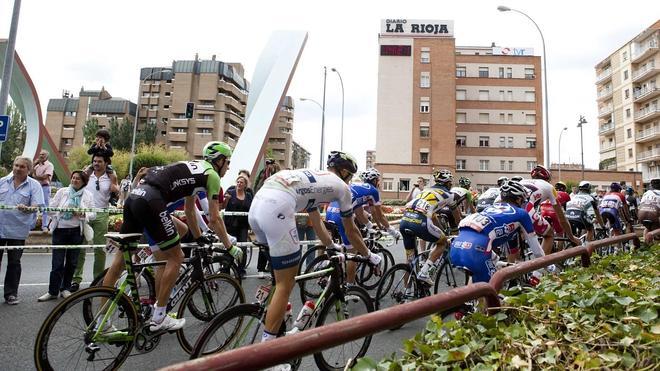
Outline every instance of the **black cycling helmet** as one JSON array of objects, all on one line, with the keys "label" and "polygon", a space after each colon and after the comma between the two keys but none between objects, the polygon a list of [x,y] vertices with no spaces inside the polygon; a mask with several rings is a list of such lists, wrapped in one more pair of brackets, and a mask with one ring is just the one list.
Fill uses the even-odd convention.
[{"label": "black cycling helmet", "polygon": [[655,177],[650,180],[650,187],[655,190],[659,190],[660,188],[660,177]]},{"label": "black cycling helmet", "polygon": [[509,178],[505,176],[501,176],[503,177],[498,178],[497,183],[498,187],[501,187],[504,183],[509,181]]},{"label": "black cycling helmet", "polygon": [[614,192],[620,192],[622,188],[620,184],[617,182],[612,182],[610,186],[610,190]]},{"label": "black cycling helmet", "polygon": [[523,177],[521,176],[514,176],[509,180],[519,182],[523,180]]},{"label": "black cycling helmet", "polygon": [[503,184],[500,188],[500,194],[502,199],[515,199],[519,197],[523,198],[523,202],[526,202],[528,199],[528,193],[526,187],[518,182],[514,181],[508,181]]},{"label": "black cycling helmet", "polygon": [[354,158],[350,155],[344,152],[338,151],[333,151],[328,155],[327,162],[327,167],[332,167],[338,169],[346,169],[349,173],[354,174],[357,172],[358,168],[357,163]]},{"label": "black cycling helmet", "polygon": [[470,185],[471,185],[471,181],[469,178],[462,176],[461,178],[460,176],[458,183],[460,187],[467,189],[469,189]]},{"label": "black cycling helmet", "polygon": [[590,192],[591,190],[591,186],[590,182],[586,181],[581,181],[578,186],[578,189],[582,191],[585,191]]}]

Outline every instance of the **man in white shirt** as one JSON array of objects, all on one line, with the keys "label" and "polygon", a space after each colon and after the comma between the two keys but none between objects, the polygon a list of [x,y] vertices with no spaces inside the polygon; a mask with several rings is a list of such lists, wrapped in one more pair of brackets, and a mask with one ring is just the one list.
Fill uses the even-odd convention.
[{"label": "man in white shirt", "polygon": [[[92,165],[94,170],[90,175],[88,183],[85,189],[92,195],[93,208],[108,208],[109,205],[110,193],[115,192],[119,192],[117,185],[112,183],[111,179],[106,172],[108,162],[108,158],[98,155],[94,155]],[[102,245],[106,243],[104,235],[108,232],[108,223],[109,213],[97,213],[95,220],[90,220],[89,224],[94,231],[94,236],[91,242],[96,245]],[[85,260],[85,254],[82,250],[78,258],[77,267],[73,277],[70,291],[74,292],[78,290],[83,277],[83,272]],[[102,247],[94,248],[94,254],[93,277],[98,276],[105,268],[105,262],[106,256]]]},{"label": "man in white shirt", "polygon": [[[50,182],[52,179],[54,168],[53,164],[48,160],[49,152],[45,150],[42,150],[39,155],[34,165],[31,176],[40,183],[43,192],[44,206],[49,206],[50,194],[51,193]],[[42,223],[41,227],[44,232],[48,231],[49,217],[47,212],[42,212]]]}]

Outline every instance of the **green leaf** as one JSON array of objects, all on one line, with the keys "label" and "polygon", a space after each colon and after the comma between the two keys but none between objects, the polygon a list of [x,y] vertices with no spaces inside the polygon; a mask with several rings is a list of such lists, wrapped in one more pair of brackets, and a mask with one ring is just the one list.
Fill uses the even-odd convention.
[{"label": "green leaf", "polygon": [[635,300],[630,297],[615,297],[615,301],[620,304],[626,306],[627,306],[634,302],[634,301]]},{"label": "green leaf", "polygon": [[515,355],[511,360],[511,365],[517,369],[521,368],[522,367],[526,367],[528,366],[528,362],[522,359],[517,355]]},{"label": "green leaf", "polygon": [[448,350],[443,349],[439,349],[432,352],[435,357],[436,362],[442,363],[447,362],[450,360],[450,355]]},{"label": "green leaf", "polygon": [[369,357],[364,357],[359,359],[357,363],[353,366],[352,370],[357,371],[369,371],[376,370],[378,369],[378,365],[375,360],[374,360]]},{"label": "green leaf", "polygon": [[501,321],[508,318],[508,317],[504,312],[500,311],[494,317],[497,321]]},{"label": "green leaf", "polygon": [[651,329],[651,333],[656,334],[654,335],[659,335],[660,333],[660,324],[654,324]]},{"label": "green leaf", "polygon": [[615,363],[620,361],[620,357],[615,353],[610,352],[598,355],[599,357],[607,362],[610,362]]},{"label": "green leaf", "polygon": [[630,337],[627,336],[622,339],[621,339],[619,343],[624,346],[630,346],[634,341],[634,339]]},{"label": "green leaf", "polygon": [[621,357],[622,359],[621,361],[624,367],[627,368],[631,368],[635,365],[636,361],[634,357],[628,353],[624,353]]},{"label": "green leaf", "polygon": [[652,321],[658,317],[658,315],[657,311],[651,308],[646,308],[639,312],[638,315],[643,322],[648,323]]}]

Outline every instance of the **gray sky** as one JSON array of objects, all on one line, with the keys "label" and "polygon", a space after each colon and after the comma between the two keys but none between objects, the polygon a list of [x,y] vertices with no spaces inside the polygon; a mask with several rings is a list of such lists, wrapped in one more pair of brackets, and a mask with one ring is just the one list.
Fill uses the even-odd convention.
[{"label": "gray sky", "polygon": [[[588,122],[584,130],[585,164],[595,168],[598,163],[597,113],[594,65],[660,18],[660,1],[568,1],[538,2],[515,0],[446,2],[442,1],[380,1],[376,2],[335,0],[330,2],[284,0],[278,2],[245,0],[230,2],[204,1],[48,1],[24,0],[22,4],[16,48],[36,85],[44,114],[48,99],[60,97],[64,88],[77,95],[80,88],[97,89],[103,86],[114,96],[136,101],[140,66],[170,66],[172,59],[192,59],[197,52],[202,59],[209,59],[214,54],[222,61],[242,63],[250,81],[260,53],[272,31],[280,29],[304,30],[309,32],[308,41],[288,93],[296,99],[294,139],[312,152],[311,166],[317,167],[320,135],[320,109],[313,103],[299,101],[300,96],[322,101],[323,79],[322,66],[334,67],[342,73],[345,89],[344,149],[353,154],[363,167],[366,150],[375,148],[379,19],[392,18],[454,20],[456,44],[463,46],[487,46],[494,42],[500,46],[533,47],[537,56],[542,53],[541,40],[533,24],[521,15],[512,12],[502,13],[496,10],[499,4],[524,11],[539,24],[546,40],[549,87],[551,160],[557,161],[559,132],[566,126],[570,129],[562,136],[562,161],[580,162],[580,137],[576,126],[579,115],[585,115]],[[341,119],[341,92],[338,77],[328,69],[326,115],[326,151],[339,148],[339,130]],[[13,1],[0,0],[0,38],[7,38]]]}]

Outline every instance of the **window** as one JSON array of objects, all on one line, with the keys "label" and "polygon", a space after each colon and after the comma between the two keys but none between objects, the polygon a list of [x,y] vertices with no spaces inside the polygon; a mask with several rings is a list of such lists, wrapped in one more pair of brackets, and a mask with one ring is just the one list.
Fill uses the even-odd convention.
[{"label": "window", "polygon": [[156,125],[157,123],[157,118],[149,118],[148,121],[148,123],[152,125]]},{"label": "window", "polygon": [[65,116],[74,117],[76,117],[76,112],[74,111],[66,111],[65,114]]},{"label": "window", "polygon": [[536,161],[527,161],[527,171],[529,171],[533,170],[536,166],[537,165]]},{"label": "window", "polygon": [[632,129],[628,128],[626,131],[627,135],[627,138],[631,138],[632,136]]},{"label": "window", "polygon": [[199,116],[199,120],[201,120],[212,121],[214,118],[214,116],[210,114],[200,114]]},{"label": "window", "polygon": [[186,129],[184,128],[174,128],[174,130],[173,128],[174,132],[179,133],[186,133]]},{"label": "window", "polygon": [[460,66],[456,68],[456,77],[466,77],[466,67],[460,67]]},{"label": "window", "polygon": [[624,92],[624,99],[629,99],[630,95],[629,93],[629,89],[625,89]]},{"label": "window", "polygon": [[152,92],[151,97],[156,98],[160,97],[159,96],[159,93],[153,93]]},{"label": "window", "polygon": [[624,70],[624,80],[627,80],[629,77],[629,72],[628,70]]},{"label": "window", "polygon": [[622,59],[623,61],[627,61],[628,59],[628,52],[626,51],[625,50],[622,54]]},{"label": "window", "polygon": [[513,160],[509,160],[508,163],[508,169],[509,171],[513,171],[513,166],[514,162]]},{"label": "window", "polygon": [[66,145],[71,145],[72,143],[72,139],[68,138],[67,139],[63,139],[63,144]]},{"label": "window", "polygon": [[409,191],[410,185],[410,179],[400,179],[399,182],[399,190],[402,191]]},{"label": "window", "polygon": [[420,113],[429,113],[430,111],[430,102],[426,101],[422,101],[421,103],[420,101]]},{"label": "window", "polygon": [[505,115],[504,113],[500,113],[499,116],[499,122],[500,124],[504,124],[505,122]]},{"label": "window", "polygon": [[152,110],[156,110],[158,109],[158,105],[150,105],[149,109]]},{"label": "window", "polygon": [[525,91],[525,101],[528,102],[534,102],[535,100],[535,92],[533,91]]},{"label": "window", "polygon": [[489,91],[487,90],[479,90],[479,100],[484,101],[488,101],[489,99]]},{"label": "window", "polygon": [[150,93],[147,91],[146,91],[142,93],[142,97],[150,97]]},{"label": "window", "polygon": [[168,109],[171,107],[168,105],[164,105],[164,107],[163,108],[167,110]]},{"label": "window", "polygon": [[632,148],[630,148],[626,151],[628,151],[628,158],[632,158],[633,156],[633,152]]},{"label": "window", "polygon": [[509,90],[508,92],[507,90],[507,101],[513,101],[513,91]]},{"label": "window", "polygon": [[456,117],[456,122],[459,123],[465,123],[466,121],[466,113],[462,112],[457,112]]},{"label": "window", "polygon": [[504,90],[500,90],[499,93],[499,99],[500,101],[504,101],[505,99],[505,92]]},{"label": "window", "polygon": [[393,187],[393,179],[391,178],[384,178],[383,181],[383,190],[388,191],[392,191]]},{"label": "window", "polygon": [[429,123],[425,122],[421,122],[423,123],[420,123],[420,137],[426,138],[429,137],[430,132]]},{"label": "window", "polygon": [[466,168],[466,160],[464,159],[457,159],[456,162],[456,170],[465,170]]},{"label": "window", "polygon": [[430,52],[428,51],[422,51],[420,54],[420,62],[425,64],[430,63]]},{"label": "window", "polygon": [[167,97],[170,97],[171,96],[171,92],[165,92],[165,94],[163,94]]},{"label": "window", "polygon": [[506,161],[504,160],[500,160],[500,169],[501,171],[505,171],[506,169]]},{"label": "window", "polygon": [[500,78],[504,78],[505,74],[504,69],[504,67],[499,67],[498,70],[498,77]]},{"label": "window", "polygon": [[489,137],[487,136],[480,136],[479,139],[479,146],[482,147],[489,147]]},{"label": "window", "polygon": [[429,153],[427,152],[420,152],[420,163],[423,164],[428,164],[429,160]]},{"label": "window", "polygon": [[513,115],[514,114],[511,113],[507,114],[507,122],[508,124],[512,124],[513,122]]},{"label": "window", "polygon": [[485,171],[489,170],[489,160],[479,160],[479,170],[481,171]]},{"label": "window", "polygon": [[527,139],[526,137],[526,148],[536,148],[536,140],[537,139],[528,137]]},{"label": "window", "polygon": [[513,137],[508,137],[507,142],[507,147],[509,148],[513,148]]},{"label": "window", "polygon": [[631,116],[631,111],[629,108],[625,110],[626,114],[626,118],[630,118]]},{"label": "window", "polygon": [[482,78],[488,78],[489,76],[489,71],[488,67],[479,67],[479,77]]},{"label": "window", "polygon": [[420,87],[423,88],[430,88],[431,84],[430,78],[430,72],[421,72],[420,81]]},{"label": "window", "polygon": [[200,128],[199,130],[198,128],[198,133],[203,134],[209,134],[211,133],[211,129],[209,128]]},{"label": "window", "polygon": [[536,120],[536,115],[534,114],[525,114],[526,124],[534,124],[536,123],[535,118]]},{"label": "window", "polygon": [[457,90],[456,93],[456,100],[466,100],[466,90]]},{"label": "window", "polygon": [[144,109],[148,109],[149,107],[149,105],[145,104],[141,105],[141,108]]},{"label": "window", "polygon": [[499,138],[499,146],[500,148],[504,148],[506,144],[506,138],[502,136],[500,137]]},{"label": "window", "polygon": [[507,67],[506,78],[512,78],[512,69],[511,67]]},{"label": "window", "polygon": [[466,136],[457,136],[456,139],[456,146],[459,147],[466,147]]},{"label": "window", "polygon": [[479,116],[479,122],[482,123],[489,123],[489,114],[487,113],[480,113]]},{"label": "window", "polygon": [[525,79],[535,79],[534,68],[525,68]]}]

